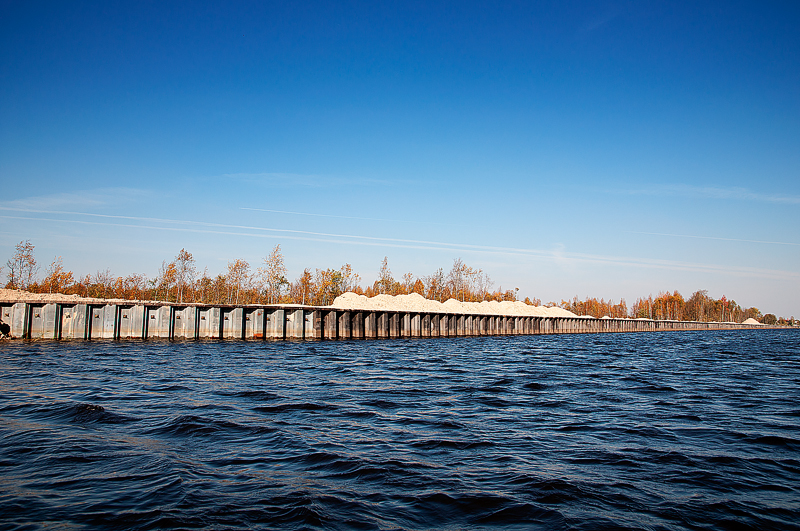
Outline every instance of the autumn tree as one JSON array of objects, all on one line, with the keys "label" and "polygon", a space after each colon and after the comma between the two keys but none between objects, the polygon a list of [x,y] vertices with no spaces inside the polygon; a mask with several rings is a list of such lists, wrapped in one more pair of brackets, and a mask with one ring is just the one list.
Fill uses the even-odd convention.
[{"label": "autumn tree", "polygon": [[173,263],[175,272],[175,281],[177,289],[177,302],[182,304],[185,289],[193,283],[196,273],[195,261],[191,253],[182,248],[176,257]]},{"label": "autumn tree", "polygon": [[65,271],[63,267],[62,258],[61,256],[55,258],[48,268],[46,276],[41,287],[49,293],[64,293],[68,288],[74,284],[75,280],[71,271]]},{"label": "autumn tree", "polygon": [[445,284],[445,279],[443,270],[440,268],[432,274],[422,278],[426,286],[426,291],[425,295],[427,299],[442,301]]},{"label": "autumn tree", "polygon": [[132,300],[142,300],[147,298],[146,290],[147,282],[146,276],[142,274],[131,274],[124,278],[125,279],[120,278],[121,282],[120,292],[116,294],[117,297]]},{"label": "autumn tree", "polygon": [[98,298],[108,298],[113,296],[113,286],[114,278],[111,273],[110,269],[106,268],[105,270],[99,270],[93,275],[89,281],[89,295],[87,296]]},{"label": "autumn tree", "polygon": [[684,312],[683,319],[691,321],[704,321],[709,308],[714,307],[709,302],[708,292],[705,290],[699,290],[694,292],[690,298],[686,300],[684,307]]},{"label": "autumn tree", "polygon": [[38,268],[34,255],[34,245],[28,240],[18,242],[15,248],[15,254],[8,260],[6,264],[9,270],[7,288],[14,289],[27,289],[34,281]]},{"label": "autumn tree", "polygon": [[224,304],[229,303],[229,291],[227,279],[224,273],[219,273],[214,278],[212,282],[212,292],[213,296],[212,301],[216,304]]},{"label": "autumn tree", "polygon": [[417,279],[414,284],[412,289],[412,293],[415,293],[420,295],[424,297],[425,295],[425,286],[422,280],[421,279]]},{"label": "autumn tree", "polygon": [[[153,281],[154,297],[157,300],[169,301],[170,292],[176,283],[177,274],[177,270],[175,262],[170,262],[162,261],[162,264],[159,270],[158,275]],[[162,289],[164,294],[163,297],[158,296]]]},{"label": "autumn tree", "polygon": [[652,299],[652,295],[649,295],[648,298],[641,297],[636,300],[631,308],[631,317],[637,318],[652,319],[652,312],[653,308]]},{"label": "autumn tree", "polygon": [[725,295],[723,295],[720,300],[721,306],[721,311],[722,309],[720,321],[725,321],[726,317],[726,313],[728,309],[729,303]]},{"label": "autumn tree", "polygon": [[194,287],[195,297],[195,302],[200,302],[206,304],[211,304],[212,283],[213,283],[212,279],[208,277],[208,272],[207,268],[204,268],[203,272],[199,279],[195,283]]},{"label": "autumn tree", "polygon": [[266,294],[267,302],[271,304],[279,301],[282,287],[289,284],[286,278],[286,268],[284,262],[284,258],[281,252],[280,245],[276,245],[270,254],[264,258],[263,267],[258,269],[258,275],[264,288]]},{"label": "autumn tree", "polygon": [[473,276],[472,283],[472,290],[474,293],[476,302],[485,300],[494,283],[486,273],[482,269],[478,269]]},{"label": "autumn tree", "polygon": [[314,305],[330,305],[336,297],[342,293],[342,278],[341,271],[329,269],[316,269],[316,273],[314,283],[314,294],[311,301]]},{"label": "autumn tree", "polygon": [[[760,321],[763,317],[761,312],[757,307],[752,307],[743,310],[743,314],[741,318],[742,321],[749,319],[747,318],[752,318]],[[795,319],[792,317],[793,321]]]},{"label": "autumn tree", "polygon": [[461,258],[454,259],[453,266],[447,277],[447,281],[449,285],[451,296],[455,297],[463,302],[465,298],[465,292],[467,288],[468,280],[472,272],[470,268],[464,264]]},{"label": "autumn tree", "polygon": [[380,268],[378,281],[376,281],[376,287],[375,291],[381,294],[385,294],[390,293],[394,282],[391,271],[388,265],[388,257],[384,257]]},{"label": "autumn tree", "polygon": [[240,295],[243,289],[245,290],[249,287],[250,277],[250,267],[248,262],[242,259],[237,259],[232,262],[228,262],[228,269],[226,277],[229,289],[228,294],[228,303],[238,304]]},{"label": "autumn tree", "polygon": [[352,267],[348,262],[340,268],[341,280],[341,292],[360,291],[360,283],[361,279],[359,275],[353,271]]},{"label": "autumn tree", "polygon": [[402,288],[402,294],[408,294],[412,293],[414,285],[414,277],[412,273],[409,272],[403,275],[401,284]]},{"label": "autumn tree", "polygon": [[313,295],[314,289],[314,280],[311,272],[307,267],[300,277],[292,284],[291,295],[294,302],[305,305],[306,301],[310,301]]}]

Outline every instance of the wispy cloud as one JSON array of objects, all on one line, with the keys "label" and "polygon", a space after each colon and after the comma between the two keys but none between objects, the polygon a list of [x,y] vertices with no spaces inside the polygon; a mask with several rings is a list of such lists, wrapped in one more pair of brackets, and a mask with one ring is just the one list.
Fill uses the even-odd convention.
[{"label": "wispy cloud", "polygon": [[23,211],[27,210],[36,211],[45,211],[67,209],[76,209],[80,210],[112,205],[118,205],[127,201],[143,199],[152,196],[151,191],[132,188],[116,187],[83,191],[67,192],[35,196],[7,201],[0,201],[0,208],[7,210],[19,209]]},{"label": "wispy cloud", "polygon": [[452,224],[448,224],[414,220],[402,220],[379,218],[360,217],[326,214],[302,212],[286,211],[258,208],[240,207],[241,210],[261,212],[304,216],[355,220],[372,221],[377,221],[397,223],[408,223],[430,225],[438,225],[455,226]]},{"label": "wispy cloud", "polygon": [[[631,267],[690,271],[730,275],[744,277],[757,277],[796,280],[800,279],[800,272],[744,267],[629,257],[620,257],[567,252],[561,247],[554,250],[531,249],[394,238],[373,237],[351,234],[341,234],[278,228],[213,223],[184,220],[60,211],[47,211],[1,207],[0,210],[23,212],[33,214],[46,214],[52,217],[28,216],[0,216],[0,218],[46,222],[62,224],[66,223],[151,230],[209,234],[213,235],[301,240],[350,245],[370,246],[507,255],[529,257],[553,262],[563,266],[579,263],[601,264]],[[99,221],[83,219],[68,219],[63,216],[93,217]],[[117,223],[98,219],[128,221]]]},{"label": "wispy cloud", "polygon": [[796,205],[800,204],[800,196],[794,195],[756,192],[743,187],[732,187],[728,188],[708,186],[704,187],[680,184],[660,185],[626,192],[633,195],[660,195],[679,196],[693,198],[705,198],[725,200],[752,201]]},{"label": "wispy cloud", "polygon": [[732,238],[695,235],[678,234],[637,231],[625,231],[630,234],[636,234],[660,236],[712,240],[738,242],[779,245],[796,246],[800,246],[800,243],[759,240]]}]

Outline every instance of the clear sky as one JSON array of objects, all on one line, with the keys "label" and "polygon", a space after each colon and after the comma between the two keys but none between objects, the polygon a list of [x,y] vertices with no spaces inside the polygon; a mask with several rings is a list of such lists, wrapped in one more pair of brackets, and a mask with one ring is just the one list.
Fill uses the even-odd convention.
[{"label": "clear sky", "polygon": [[699,289],[787,317],[800,315],[800,7],[798,2],[283,2],[77,2],[3,2],[0,14],[0,254],[3,265],[18,241],[30,238],[43,269],[57,254],[78,275],[108,268],[116,275],[153,274],[184,247],[213,275],[224,270],[229,259],[244,258],[255,268],[276,244],[281,244],[292,279],[305,267],[336,268],[347,262],[371,284],[385,255],[396,278],[409,271],[422,277],[458,258],[489,273],[495,284],[544,301],[589,296],[620,299],[677,289],[686,296]]}]

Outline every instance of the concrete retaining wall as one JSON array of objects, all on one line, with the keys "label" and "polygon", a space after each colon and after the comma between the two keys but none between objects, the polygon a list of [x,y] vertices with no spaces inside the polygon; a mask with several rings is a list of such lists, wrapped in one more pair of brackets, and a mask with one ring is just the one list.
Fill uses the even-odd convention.
[{"label": "concrete retaining wall", "polygon": [[216,306],[161,304],[154,305],[120,304],[20,303],[0,305],[0,319],[11,326],[11,337],[29,339],[205,339],[375,339],[583,333],[634,332],[684,330],[723,330],[762,328],[764,326],[711,322],[663,321],[632,319],[600,319],[456,314],[394,311],[342,310],[309,306]]}]

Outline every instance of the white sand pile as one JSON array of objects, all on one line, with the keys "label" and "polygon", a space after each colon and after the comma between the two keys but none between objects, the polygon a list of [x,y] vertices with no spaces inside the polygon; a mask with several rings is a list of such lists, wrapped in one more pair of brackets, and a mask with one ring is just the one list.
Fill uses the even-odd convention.
[{"label": "white sand pile", "polygon": [[[331,307],[341,309],[375,310],[470,314],[553,317],[578,317],[570,311],[555,307],[532,306],[521,302],[499,302],[463,303],[454,299],[450,299],[443,303],[426,299],[418,294],[393,296],[389,295],[380,295],[370,298],[350,292],[347,292],[336,298]],[[36,294],[20,290],[0,289],[0,303],[27,302],[99,303],[105,304],[142,302],[117,299],[101,299],[80,297],[76,295],[52,294]]]},{"label": "white sand pile", "polygon": [[5,289],[0,289],[0,302],[79,302],[84,301],[93,302],[98,299],[88,299],[80,297],[77,295],[66,295],[57,293],[51,294],[45,294],[31,293],[23,290]]},{"label": "white sand pile", "polygon": [[742,322],[744,323],[741,324],[750,325],[762,325],[762,323],[761,323],[756,320],[752,318],[749,318]]},{"label": "white sand pile", "polygon": [[105,304],[122,303],[135,303],[143,301],[120,299],[106,299],[82,297],[78,295],[67,295],[59,293],[33,293],[21,290],[5,289],[0,289],[0,303],[11,303],[22,302],[33,303],[38,302],[51,303],[72,303],[76,304],[81,303]]},{"label": "white sand pile", "polygon": [[473,314],[523,316],[556,317],[578,317],[574,314],[561,308],[528,305],[522,302],[497,301],[475,303],[471,302],[461,302],[451,298],[443,303],[427,299],[418,294],[401,295],[397,296],[385,295],[380,295],[370,298],[350,292],[347,292],[336,298],[331,306],[337,309],[360,310],[373,310]]}]

